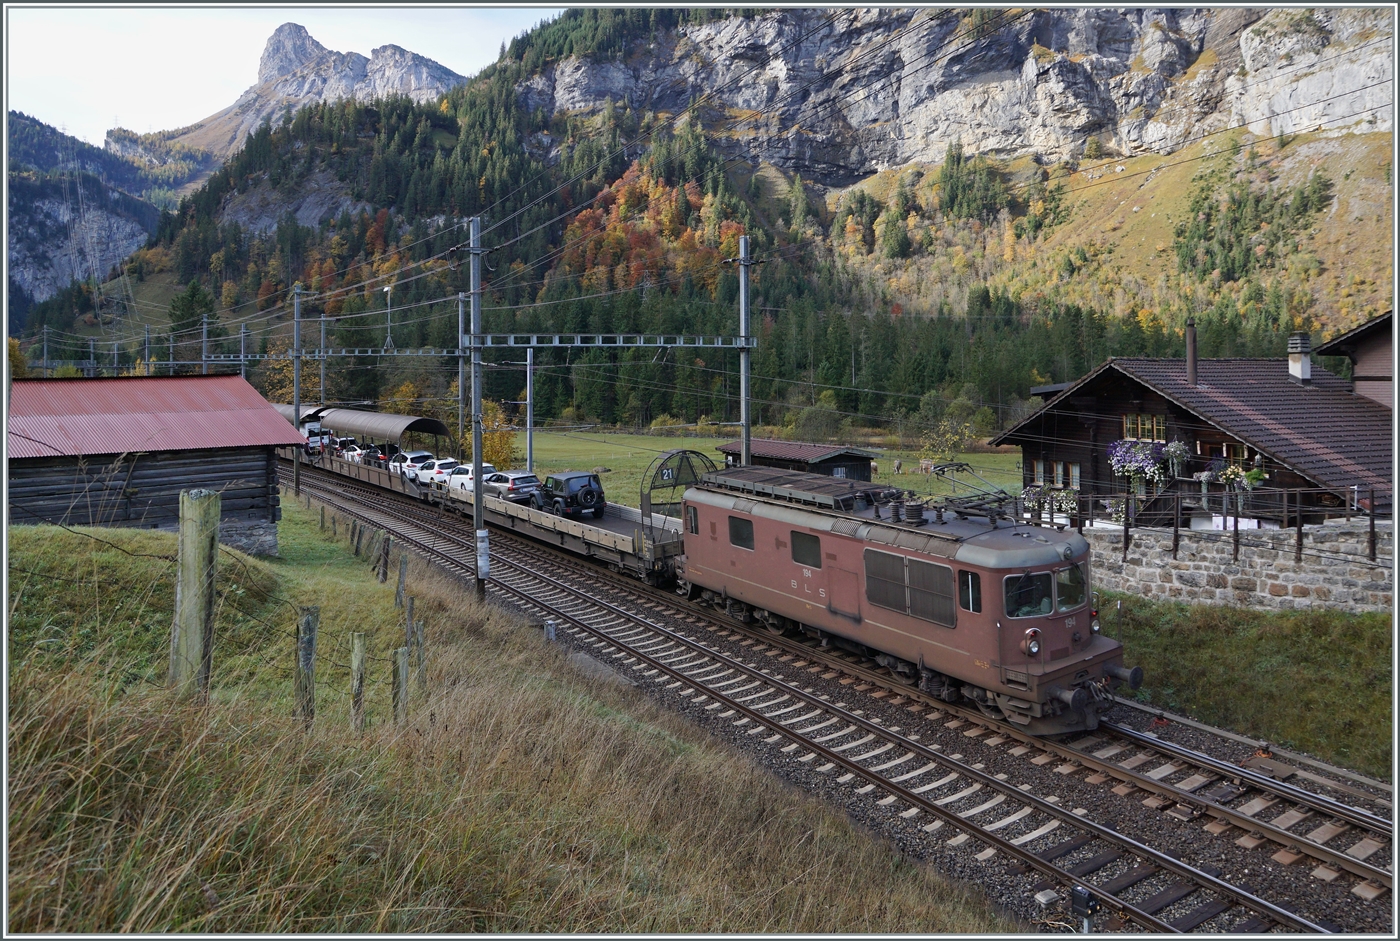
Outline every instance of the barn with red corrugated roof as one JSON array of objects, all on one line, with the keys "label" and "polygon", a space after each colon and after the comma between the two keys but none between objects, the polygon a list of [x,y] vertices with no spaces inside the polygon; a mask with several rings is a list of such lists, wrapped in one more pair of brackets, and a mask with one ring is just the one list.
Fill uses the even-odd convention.
[{"label": "barn with red corrugated roof", "polygon": [[280,512],[276,447],[304,444],[306,439],[239,375],[70,379],[14,379],[6,435],[9,523],[44,523],[170,529],[178,527],[179,495],[182,490],[209,489],[221,492],[220,542],[258,554],[276,554]]}]

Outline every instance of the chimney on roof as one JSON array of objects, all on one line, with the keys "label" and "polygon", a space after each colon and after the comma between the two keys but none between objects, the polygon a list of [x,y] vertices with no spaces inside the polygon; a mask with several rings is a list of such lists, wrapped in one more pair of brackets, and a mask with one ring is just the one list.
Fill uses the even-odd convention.
[{"label": "chimney on roof", "polygon": [[1193,387],[1197,386],[1197,355],[1196,328],[1194,318],[1188,318],[1185,329],[1186,349],[1186,380],[1188,385]]},{"label": "chimney on roof", "polygon": [[1292,380],[1298,384],[1306,386],[1311,384],[1310,333],[1303,331],[1297,331],[1290,335],[1288,343],[1289,363],[1289,373]]}]

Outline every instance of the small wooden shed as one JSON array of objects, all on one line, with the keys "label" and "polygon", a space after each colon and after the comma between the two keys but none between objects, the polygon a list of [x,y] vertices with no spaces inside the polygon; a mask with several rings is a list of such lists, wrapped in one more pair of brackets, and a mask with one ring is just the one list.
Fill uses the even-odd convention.
[{"label": "small wooden shed", "polygon": [[280,512],[276,447],[304,445],[306,440],[249,384],[237,375],[14,380],[12,387],[7,436],[9,522],[177,529],[181,490],[209,489],[221,492],[220,542],[257,554],[276,554]]},{"label": "small wooden shed", "polygon": [[[800,471],[853,480],[868,481],[872,480],[872,463],[877,456],[870,452],[850,447],[755,438],[751,440],[751,457],[754,465]],[[739,440],[718,446],[717,450],[724,454],[728,466],[737,465],[741,459],[742,444]]]}]

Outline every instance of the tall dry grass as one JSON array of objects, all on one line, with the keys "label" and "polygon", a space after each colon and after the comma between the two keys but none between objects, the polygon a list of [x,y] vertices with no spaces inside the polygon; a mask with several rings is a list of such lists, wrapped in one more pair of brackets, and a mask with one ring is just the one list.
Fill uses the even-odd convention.
[{"label": "tall dry grass", "polygon": [[[331,666],[314,727],[307,733],[270,690],[289,681],[253,669],[254,658],[221,675],[211,707],[177,703],[152,686],[113,684],[99,649],[71,671],[39,658],[11,674],[9,741],[9,929],[18,932],[466,932],[931,932],[960,934],[1012,930],[977,895],[954,886],[854,826],[835,808],[797,792],[624,685],[580,674],[557,649],[505,611],[479,608],[458,585],[415,561],[410,584],[429,625],[430,693],[416,700],[407,727],[377,723],[361,736],[350,731]],[[329,578],[324,557],[305,572],[290,558],[271,567],[282,581],[339,593],[325,600],[357,608],[393,587]],[[284,548],[319,539],[306,511],[289,507],[284,518]]]}]

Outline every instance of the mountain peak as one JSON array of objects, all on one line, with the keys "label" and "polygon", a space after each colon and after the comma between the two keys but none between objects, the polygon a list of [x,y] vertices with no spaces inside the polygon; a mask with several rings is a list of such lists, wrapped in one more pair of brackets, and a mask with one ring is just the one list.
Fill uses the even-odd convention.
[{"label": "mountain peak", "polygon": [[289,75],[328,52],[326,48],[314,39],[302,25],[288,22],[278,27],[269,39],[260,61],[258,76],[259,83],[265,83]]}]

